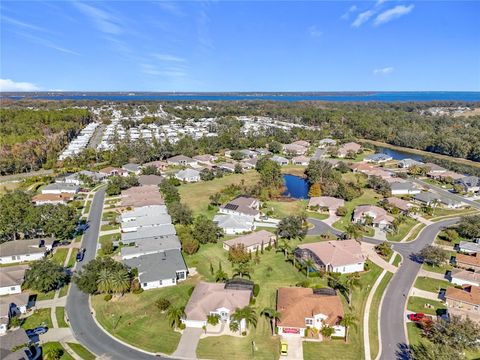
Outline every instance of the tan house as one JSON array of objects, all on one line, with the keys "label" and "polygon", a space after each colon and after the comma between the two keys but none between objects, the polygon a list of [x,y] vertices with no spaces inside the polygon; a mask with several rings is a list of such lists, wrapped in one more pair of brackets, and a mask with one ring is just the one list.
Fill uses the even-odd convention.
[{"label": "tan house", "polygon": [[277,323],[278,331],[279,335],[290,337],[304,337],[306,328],[320,330],[325,326],[330,326],[334,328],[335,332],[333,336],[341,337],[345,336],[345,327],[339,324],[344,315],[343,307],[340,297],[334,293],[328,294],[317,293],[311,288],[289,287],[291,288],[279,288],[277,292],[277,311],[281,314],[280,319]]},{"label": "tan house", "polygon": [[360,205],[355,208],[353,216],[353,222],[361,224],[366,224],[368,219],[370,218],[373,226],[381,229],[385,229],[391,226],[394,219],[393,217],[387,214],[386,210],[377,206],[371,205]]},{"label": "tan house", "polygon": [[391,206],[393,206],[397,208],[401,211],[404,212],[408,212],[413,206],[414,205],[405,200],[395,197],[390,197],[386,199],[386,202]]},{"label": "tan house", "polygon": [[361,246],[356,240],[343,240],[341,241],[333,241],[312,243],[299,245],[299,246],[295,251],[296,258],[300,261],[311,259],[314,261],[314,266],[317,270],[321,270],[329,272],[350,273],[363,271],[366,258],[366,256],[362,253]]},{"label": "tan house", "polygon": [[319,210],[324,209],[328,209],[328,211],[335,212],[339,207],[343,207],[345,205],[345,201],[342,199],[337,198],[328,196],[322,196],[320,197],[311,197],[309,200],[308,207],[311,208],[317,206],[319,207]]},{"label": "tan house", "polygon": [[257,249],[261,251],[262,247],[266,247],[270,244],[274,245],[276,238],[274,234],[268,231],[264,230],[259,231],[255,232],[245,235],[229,240],[223,242],[223,248],[228,251],[233,246],[242,244],[248,252],[253,252],[257,250]]},{"label": "tan house", "polygon": [[209,164],[213,163],[216,159],[216,157],[212,155],[208,154],[203,154],[205,155],[198,155],[193,157],[193,159],[201,163],[205,163]]},{"label": "tan house", "polygon": [[142,186],[132,187],[121,192],[121,206],[139,207],[157,205],[163,205],[164,201],[159,191],[158,186],[154,185],[144,185]]},{"label": "tan house", "polygon": [[299,165],[306,166],[309,164],[310,160],[310,158],[306,156],[300,155],[302,156],[299,156],[293,157],[291,161],[293,165]]},{"label": "tan house", "polygon": [[480,257],[479,253],[475,253],[474,255],[470,255],[458,253],[456,255],[456,265],[461,268],[474,270],[476,272],[480,272]]},{"label": "tan house", "polygon": [[304,146],[293,143],[291,144],[284,144],[283,147],[283,151],[288,154],[302,155],[306,154],[308,150],[308,146]]},{"label": "tan house", "polygon": [[337,153],[338,157],[343,158],[349,153],[352,152],[356,154],[357,153],[361,150],[361,145],[354,142],[348,142],[350,143],[346,143],[339,147],[339,148]]},{"label": "tan house", "polygon": [[166,170],[168,168],[168,164],[166,161],[162,161],[158,160],[159,161],[154,161],[146,163],[143,164],[142,167],[148,167],[152,166],[156,168],[158,169],[156,170],[162,171]]},{"label": "tan house", "polygon": [[451,283],[457,285],[461,286],[468,285],[480,286],[480,273],[476,273],[471,271],[465,270],[455,269],[451,272],[450,279]]},{"label": "tan house", "polygon": [[451,308],[460,309],[464,311],[480,314],[480,287],[476,286],[469,285],[465,285],[460,289],[452,287],[447,288],[445,295],[447,307]]},{"label": "tan house", "polygon": [[109,166],[99,170],[99,173],[104,175],[108,177],[111,176],[128,176],[129,174],[130,173],[126,170],[121,168],[113,167]]},{"label": "tan house", "polygon": [[35,205],[54,204],[52,205],[61,204],[65,204],[73,200],[74,196],[73,194],[69,193],[61,193],[59,194],[38,194],[32,197],[32,201]]}]

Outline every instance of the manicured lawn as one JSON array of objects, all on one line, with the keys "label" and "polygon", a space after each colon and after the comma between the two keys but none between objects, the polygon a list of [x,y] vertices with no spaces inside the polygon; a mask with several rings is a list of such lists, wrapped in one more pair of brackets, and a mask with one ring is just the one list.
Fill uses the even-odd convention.
[{"label": "manicured lawn", "polygon": [[76,256],[78,252],[78,248],[74,248],[73,247],[72,252],[68,261],[67,266],[68,267],[70,268],[74,266],[76,262]]},{"label": "manicured lawn", "polygon": [[233,184],[240,185],[243,179],[245,185],[248,186],[254,185],[258,181],[259,177],[258,173],[253,170],[243,173],[245,174],[232,174],[210,181],[186,184],[183,184],[178,188],[181,196],[182,202],[188,205],[194,213],[196,215],[207,211],[209,202],[210,202],[209,197],[214,194],[220,191],[227,186]]},{"label": "manicured lawn", "polygon": [[454,286],[453,284],[448,281],[444,280],[440,280],[427,277],[419,276],[416,281],[414,285],[417,288],[423,290],[432,292],[437,293],[442,289],[446,289],[446,288]]},{"label": "manicured lawn", "polygon": [[58,349],[61,351],[62,355],[59,360],[74,360],[74,359],[63,347],[59,342],[50,342],[42,344],[42,353],[44,354],[48,352],[50,350],[48,349],[54,348]]},{"label": "manicured lawn", "polygon": [[57,264],[63,266],[64,263],[68,253],[69,248],[56,248],[51,258],[52,261]]},{"label": "manicured lawn", "polygon": [[314,218],[320,220],[324,220],[328,218],[329,216],[329,214],[327,213],[322,213],[311,211],[307,211],[306,214],[307,218],[309,217]]},{"label": "manicured lawn", "polygon": [[45,309],[40,309],[36,310],[33,314],[27,317],[22,325],[22,328],[27,329],[31,329],[40,326],[48,326],[48,328],[52,328],[53,327],[51,319],[51,311],[50,307]]},{"label": "manicured lawn", "polygon": [[78,355],[84,360],[95,360],[96,358],[96,356],[94,355],[84,347],[80,344],[76,343],[67,343],[68,346]]},{"label": "manicured lawn", "polygon": [[[307,204],[307,200],[298,200],[294,201],[267,201],[262,209],[263,212],[274,211],[270,216],[274,218],[280,219],[288,216],[295,215],[300,215],[305,212]],[[308,215],[313,214],[309,212]]]},{"label": "manicured lawn", "polygon": [[426,339],[422,338],[422,331],[416,324],[412,322],[408,322],[407,325],[408,339],[411,347],[412,346],[420,344],[423,341],[427,341]]},{"label": "manicured lawn", "polygon": [[121,227],[117,224],[115,225],[106,224],[102,225],[100,230],[103,231],[105,231],[116,230],[120,228]]},{"label": "manicured lawn", "polygon": [[60,290],[59,297],[63,297],[67,295],[69,287],[69,285],[65,285],[67,286],[63,286]]},{"label": "manicured lawn", "polygon": [[356,206],[361,205],[365,205],[369,204],[376,205],[381,197],[381,196],[370,189],[363,189],[364,192],[363,195],[358,198],[353,199],[353,200],[345,203],[345,207],[348,209],[347,215],[342,218],[333,224],[333,227],[339,230],[344,231],[346,230],[347,226],[351,224],[352,216],[354,210]]},{"label": "manicured lawn", "polygon": [[109,240],[113,241],[120,240],[121,236],[120,234],[110,234],[106,235],[103,235],[99,237],[99,243],[102,244]]},{"label": "manicured lawn", "polygon": [[421,230],[427,226],[423,223],[419,224],[408,237],[406,240],[406,242],[412,241],[416,239]]},{"label": "manicured lawn", "polygon": [[69,326],[65,320],[65,308],[63,307],[56,307],[55,310],[55,312],[57,320],[58,325],[60,328],[65,327],[69,327]]},{"label": "manicured lawn", "polygon": [[84,209],[84,213],[87,214],[89,213],[91,206],[92,202],[93,201],[89,200],[87,201],[86,201]]},{"label": "manicured lawn", "polygon": [[102,220],[105,221],[109,221],[116,220],[117,216],[118,218],[119,213],[115,211],[104,211],[102,215]]},{"label": "manicured lawn", "polygon": [[407,309],[414,312],[425,313],[425,314],[436,315],[436,309],[446,309],[446,306],[441,302],[413,296],[408,298]]},{"label": "manicured lawn", "polygon": [[387,239],[391,241],[401,241],[416,224],[419,222],[412,218],[408,217],[406,221],[399,226],[397,232],[393,233],[388,232],[387,235]]},{"label": "manicured lawn", "polygon": [[352,308],[357,318],[357,325],[349,330],[349,339],[347,344],[342,340],[336,340],[320,342],[303,342],[304,356],[304,360],[330,359],[346,359],[350,360],[364,359],[363,330],[363,313],[368,294],[373,284],[382,271],[381,268],[369,262],[370,266],[370,271],[361,275],[360,284],[358,287],[354,288],[352,302]]},{"label": "manicured lawn", "polygon": [[448,264],[444,264],[440,266],[433,266],[429,264],[425,263],[421,265],[424,270],[444,274],[448,271],[453,269],[453,266],[452,266]]},{"label": "manicured lawn", "polygon": [[371,356],[372,359],[375,359],[378,353],[379,349],[378,324],[378,319],[380,302],[383,295],[388,284],[393,276],[393,274],[387,271],[379,285],[372,299],[369,317],[369,336]]},{"label": "manicured lawn", "polygon": [[49,300],[53,299],[55,294],[55,291],[51,291],[46,293],[37,292],[33,291],[29,291],[34,295],[36,295],[36,301]]},{"label": "manicured lawn", "polygon": [[424,215],[424,218],[429,219],[434,219],[431,221],[436,221],[435,219],[439,217],[457,216],[464,215],[470,213],[476,212],[475,210],[469,209],[452,209],[436,208],[433,214],[434,215]]},{"label": "manicured lawn", "polygon": [[181,337],[180,333],[176,332],[171,328],[166,315],[161,313],[155,305],[155,301],[161,297],[169,299],[173,306],[185,306],[189,297],[189,292],[195,283],[195,279],[191,279],[176,286],[150,290],[137,294],[127,294],[119,298],[115,298],[108,302],[104,301],[103,295],[100,295],[92,297],[92,304],[95,310],[96,317],[104,329],[125,342],[129,343],[151,352],[160,352],[170,354],[175,350]]},{"label": "manicured lawn", "polygon": [[396,254],[392,264],[393,264],[393,265],[398,267],[400,263],[402,260],[402,258],[400,254]]}]

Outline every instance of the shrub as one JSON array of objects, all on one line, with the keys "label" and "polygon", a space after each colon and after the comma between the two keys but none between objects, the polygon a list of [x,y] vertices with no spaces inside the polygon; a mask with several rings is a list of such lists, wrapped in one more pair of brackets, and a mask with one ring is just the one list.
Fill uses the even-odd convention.
[{"label": "shrub", "polygon": [[139,294],[143,292],[145,290],[142,288],[138,288],[140,289],[136,289],[131,292],[134,294]]},{"label": "shrub", "polygon": [[244,330],[242,333],[242,336],[246,336],[247,334],[246,330],[245,332]]},{"label": "shrub", "polygon": [[184,330],[186,327],[187,326],[183,323],[180,323],[178,326],[178,327],[180,330]]},{"label": "shrub", "polygon": [[155,303],[155,304],[161,311],[165,311],[170,307],[171,303],[168,299],[164,298],[159,298]]},{"label": "shrub", "polygon": [[219,315],[215,314],[213,315],[208,315],[207,318],[207,323],[214,326],[218,324],[220,320],[220,319]]},{"label": "shrub", "polygon": [[347,215],[348,211],[347,207],[341,206],[337,208],[336,213],[337,216],[341,216],[342,217]]},{"label": "shrub", "polygon": [[254,284],[253,291],[253,296],[256,297],[258,296],[260,289],[260,288],[259,284]]},{"label": "shrub", "polygon": [[104,301],[108,302],[109,301],[112,299],[112,294],[108,294],[104,296]]}]

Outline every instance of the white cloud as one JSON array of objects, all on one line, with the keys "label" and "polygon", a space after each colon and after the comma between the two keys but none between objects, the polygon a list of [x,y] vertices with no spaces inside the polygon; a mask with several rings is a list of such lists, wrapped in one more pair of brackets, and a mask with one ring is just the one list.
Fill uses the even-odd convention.
[{"label": "white cloud", "polygon": [[78,56],[82,55],[77,52],[61,46],[48,39],[41,38],[37,36],[34,36],[29,33],[19,32],[15,33],[27,39],[33,43],[41,45],[45,47],[49,48],[65,53]]},{"label": "white cloud", "polygon": [[377,26],[384,24],[392,20],[400,17],[409,13],[413,10],[414,6],[413,4],[412,4],[408,6],[402,5],[398,5],[392,8],[381,13],[375,18],[374,25]]},{"label": "white cloud", "polygon": [[349,19],[351,13],[352,13],[356,12],[358,8],[357,7],[356,5],[352,5],[341,17],[341,19],[345,20]]},{"label": "white cloud", "polygon": [[384,67],[386,68],[382,68],[374,69],[373,73],[374,75],[383,76],[391,74],[394,70],[394,68],[392,67]]},{"label": "white cloud", "polygon": [[9,23],[16,26],[29,29],[32,30],[45,32],[49,32],[49,31],[41,27],[28,23],[22,21],[6,16],[2,16],[1,18],[3,22]]},{"label": "white cloud", "polygon": [[26,82],[16,82],[10,79],[0,79],[0,91],[5,92],[27,92],[40,90],[40,88],[36,85],[32,83]]},{"label": "white cloud", "polygon": [[168,54],[154,54],[153,56],[157,59],[163,61],[170,62],[174,62],[185,63],[186,61],[186,59],[174,55]]},{"label": "white cloud", "polygon": [[123,32],[122,27],[119,20],[110,14],[105,11],[93,6],[78,2],[72,3],[83,13],[91,19],[99,30],[105,33],[110,34],[119,34]]},{"label": "white cloud", "polygon": [[361,13],[357,16],[355,20],[351,25],[351,26],[356,28],[359,27],[370,19],[375,13],[375,12],[371,10],[367,10],[367,11]]},{"label": "white cloud", "polygon": [[388,0],[377,0],[377,2],[375,4],[376,8],[377,7],[381,5],[387,1]]},{"label": "white cloud", "polygon": [[309,27],[309,33],[312,38],[318,38],[322,36],[323,34],[323,32],[318,29],[316,25],[313,25]]},{"label": "white cloud", "polygon": [[173,2],[167,1],[157,1],[156,4],[161,7],[164,11],[176,16],[185,16],[185,13],[181,10],[179,6]]}]

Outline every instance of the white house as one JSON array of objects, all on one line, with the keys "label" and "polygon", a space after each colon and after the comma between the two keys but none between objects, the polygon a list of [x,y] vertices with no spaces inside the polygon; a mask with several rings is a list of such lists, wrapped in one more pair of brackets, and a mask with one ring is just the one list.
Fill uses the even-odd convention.
[{"label": "white house", "polygon": [[450,280],[453,284],[461,286],[467,285],[480,286],[480,273],[478,273],[466,270],[456,269],[454,270],[453,270],[450,276]]},{"label": "white house", "polygon": [[175,178],[176,178],[181,181],[190,182],[196,182],[200,181],[200,173],[198,170],[192,169],[183,169],[185,170],[181,170],[175,174]]},{"label": "white house", "polygon": [[0,244],[0,264],[10,264],[38,260],[42,259],[46,253],[52,249],[53,240],[46,239],[44,240],[20,240],[8,241]]},{"label": "white house", "polygon": [[214,216],[213,220],[219,227],[223,229],[224,233],[228,235],[240,234],[251,231],[255,230],[255,220],[253,216],[233,214],[218,214]]},{"label": "white house", "polygon": [[27,265],[18,265],[14,266],[0,267],[0,296],[21,293],[21,286],[23,282],[25,275],[26,270],[29,268]]},{"label": "white house", "polygon": [[44,187],[41,192],[43,194],[61,194],[63,193],[74,194],[78,193],[79,189],[79,186],[73,184],[65,183],[51,183]]},{"label": "white house", "polygon": [[390,183],[391,191],[392,195],[413,195],[418,194],[422,191],[411,182],[406,181],[408,182],[394,182]]},{"label": "white house", "polygon": [[121,222],[121,228],[122,232],[132,232],[137,231],[142,228],[147,228],[165,225],[170,224],[172,220],[170,215],[166,214],[158,213],[152,213],[146,216],[142,216],[135,219],[130,220]]},{"label": "white house", "polygon": [[260,219],[260,201],[256,198],[244,196],[239,196],[228,203],[224,205],[220,206],[219,211],[222,214],[227,214],[245,216],[251,216],[258,220]]},{"label": "white house", "polygon": [[361,224],[367,224],[367,219],[371,219],[372,225],[381,229],[385,229],[389,228],[394,220],[393,217],[387,214],[386,210],[377,206],[371,205],[360,205],[355,208],[353,216],[353,222]]}]

